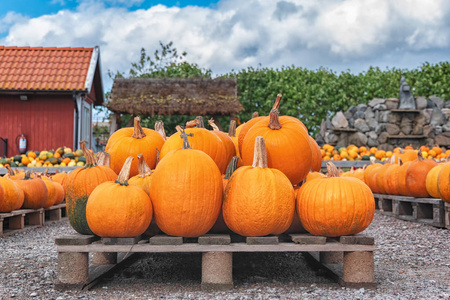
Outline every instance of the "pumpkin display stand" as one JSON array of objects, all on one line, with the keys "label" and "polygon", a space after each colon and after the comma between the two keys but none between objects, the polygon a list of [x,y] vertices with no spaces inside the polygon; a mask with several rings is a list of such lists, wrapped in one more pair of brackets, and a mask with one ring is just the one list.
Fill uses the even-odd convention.
[{"label": "pumpkin display stand", "polygon": [[10,212],[6,213],[0,213],[0,237],[9,235],[33,228],[37,226],[42,226],[46,223],[55,221],[66,220],[66,213],[65,209],[67,204],[64,201],[63,203],[46,208],[32,209],[22,209],[14,210]]},{"label": "pumpkin display stand", "polygon": [[[342,286],[352,288],[376,288],[376,282],[374,276],[374,241],[372,237],[360,234],[330,238],[308,234],[287,234],[258,237],[245,237],[234,234],[206,234],[196,238],[185,238],[161,234],[148,238],[100,238],[93,235],[86,235],[77,234],[57,237],[55,241],[58,255],[57,278],[55,288],[60,290],[89,288],[99,281],[104,273],[125,262],[125,258],[134,253],[182,253],[191,252],[202,253],[202,280],[201,284],[202,290],[225,290],[233,288],[232,266],[233,252],[301,252],[321,267],[331,272]],[[89,262],[89,253],[93,253],[93,258]]]},{"label": "pumpkin display stand", "polygon": [[444,206],[445,202],[437,198],[420,198],[405,196],[381,194],[374,193],[375,203],[377,212],[386,215],[394,217],[398,219],[425,224],[440,228],[445,227],[445,208]]}]

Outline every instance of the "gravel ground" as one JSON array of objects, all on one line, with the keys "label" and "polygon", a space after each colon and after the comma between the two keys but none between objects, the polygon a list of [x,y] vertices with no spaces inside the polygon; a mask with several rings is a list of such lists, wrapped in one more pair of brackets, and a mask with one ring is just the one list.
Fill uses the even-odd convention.
[{"label": "gravel ground", "polygon": [[110,278],[88,291],[71,291],[61,292],[55,290],[57,256],[54,238],[61,235],[75,233],[66,220],[36,228],[0,239],[0,299],[178,299],[384,299],[450,299],[450,230],[435,228],[431,226],[399,220],[394,218],[376,214],[373,222],[365,233],[375,238],[376,247],[375,258],[375,277],[378,282],[377,290],[342,288],[323,273],[312,268],[301,254],[289,253],[237,253],[233,255],[234,267],[234,283],[235,287],[232,291],[209,293],[200,291],[201,273],[201,255],[193,253],[181,254],[140,254],[139,259]]}]

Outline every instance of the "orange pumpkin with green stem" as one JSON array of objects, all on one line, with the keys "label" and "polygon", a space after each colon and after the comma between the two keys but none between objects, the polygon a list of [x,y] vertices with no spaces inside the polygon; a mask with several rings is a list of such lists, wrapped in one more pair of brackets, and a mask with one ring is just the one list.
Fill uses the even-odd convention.
[{"label": "orange pumpkin with green stem", "polygon": [[287,176],[277,169],[268,167],[267,154],[263,136],[259,136],[255,139],[254,152],[254,158],[252,166],[243,166],[236,170],[231,177],[226,188],[223,203],[223,216],[226,224],[233,232],[245,236],[263,236],[271,234],[280,234],[286,231],[293,221],[295,205],[295,194],[292,185]]},{"label": "orange pumpkin with green stem", "polygon": [[[222,201],[223,187],[221,173],[217,165],[207,153],[191,148],[186,131],[171,136],[168,141],[174,137],[184,140],[182,148],[169,152],[161,159],[153,173],[150,191],[150,197],[153,203],[155,220],[159,228],[167,234],[176,236],[195,237],[207,233],[215,223],[219,214]],[[210,134],[220,142],[219,138],[204,128],[190,133],[190,138],[195,140],[197,134]]]},{"label": "orange pumpkin with green stem", "polygon": [[107,181],[113,181],[117,178],[117,174],[110,168],[104,165],[98,166],[95,161],[92,152],[86,148],[86,144],[83,140],[80,144],[80,148],[84,151],[86,159],[86,164],[84,167],[80,167],[72,171],[67,179],[65,188],[66,196],[66,210],[69,221],[74,230],[81,234],[93,234],[88,225],[86,218],[86,204],[89,196],[96,187],[100,184]]},{"label": "orange pumpkin with green stem", "polygon": [[152,219],[153,211],[151,200],[147,194],[143,189],[137,186],[128,184],[130,169],[133,158],[131,155],[126,160],[120,173],[115,181],[109,181],[102,183],[96,187],[90,195],[86,207],[86,218],[90,229],[97,235],[101,237],[133,237],[142,235],[149,226]]}]

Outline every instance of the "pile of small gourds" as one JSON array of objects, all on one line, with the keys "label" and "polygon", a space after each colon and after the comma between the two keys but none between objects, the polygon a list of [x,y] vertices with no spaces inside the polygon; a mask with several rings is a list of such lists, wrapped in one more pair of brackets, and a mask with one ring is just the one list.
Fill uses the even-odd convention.
[{"label": "pile of small gourds", "polygon": [[211,232],[231,231],[244,236],[260,236],[305,230],[315,235],[334,236],[354,234],[365,229],[373,219],[374,209],[374,198],[369,188],[357,179],[339,177],[336,168],[329,164],[329,176],[318,179],[306,178],[313,171],[319,171],[321,167],[321,157],[320,149],[300,120],[289,116],[278,116],[281,97],[279,94],[269,116],[257,116],[236,128],[233,120],[230,124],[230,131],[226,133],[221,131],[210,121],[213,130],[205,129],[201,117],[187,123],[186,128],[177,127],[178,132],[167,138],[161,122],[155,123],[155,130],[141,127],[139,117],[135,118],[134,128],[122,128],[111,135],[105,150],[110,156],[110,164],[97,165],[94,155],[88,149],[83,149],[86,157],[86,165],[71,172],[65,184],[68,217],[73,229],[82,234],[94,234],[104,237],[131,237],[159,230],[172,236],[195,237]]}]

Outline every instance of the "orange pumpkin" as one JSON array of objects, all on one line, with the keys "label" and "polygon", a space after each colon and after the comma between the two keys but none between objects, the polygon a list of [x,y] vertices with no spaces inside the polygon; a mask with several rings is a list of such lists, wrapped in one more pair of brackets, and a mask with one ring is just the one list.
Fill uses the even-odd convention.
[{"label": "orange pumpkin", "polygon": [[377,169],[376,182],[378,192],[382,194],[387,194],[385,187],[385,183],[386,173],[390,166],[392,166],[391,162],[385,161],[385,164],[381,166],[381,167]]},{"label": "orange pumpkin", "polygon": [[57,189],[54,185],[50,178],[45,176],[37,176],[43,180],[47,188],[48,192],[48,196],[47,200],[44,205],[44,208],[48,208],[54,205],[57,201],[58,193]]},{"label": "orange pumpkin", "polygon": [[22,206],[24,199],[23,191],[16,185],[14,181],[9,178],[9,175],[4,175],[6,176],[0,177],[0,188],[3,192],[3,201],[0,201],[0,213],[4,213],[19,209]]},{"label": "orange pumpkin", "polygon": [[68,174],[65,172],[59,172],[61,173],[56,173],[52,176],[52,180],[55,182],[56,182],[60,183],[63,187],[64,188],[66,181],[68,177]]},{"label": "orange pumpkin", "polygon": [[264,138],[259,136],[255,140],[254,160],[252,166],[244,166],[236,170],[231,177],[225,191],[223,206],[223,216],[226,224],[233,232],[245,236],[264,236],[270,234],[280,234],[286,231],[291,224],[294,216],[295,204],[295,195],[294,190],[288,178],[280,170],[268,167],[267,154],[264,142]]},{"label": "orange pumpkin", "polygon": [[236,155],[236,151],[234,141],[229,137],[228,133],[219,130],[213,119],[209,119],[208,123],[213,129],[213,133],[219,137],[223,144],[225,148],[226,157],[225,159],[228,165],[232,158],[232,157]]},{"label": "orange pumpkin", "polygon": [[256,137],[260,136],[264,137],[267,149],[268,163],[269,168],[275,168],[283,172],[289,179],[292,185],[296,185],[305,179],[311,169],[312,163],[312,152],[308,134],[300,123],[296,121],[291,117],[278,116],[278,110],[272,110],[269,117],[262,120],[254,125],[247,133],[243,142],[241,155],[243,160],[244,165],[250,165],[254,154],[254,145]]},{"label": "orange pumpkin", "polygon": [[428,173],[433,167],[437,166],[436,160],[428,159],[424,159],[420,154],[417,159],[411,162],[406,172],[406,180],[405,178],[406,187],[410,195],[414,197],[430,197],[426,188],[426,178]]},{"label": "orange pumpkin", "polygon": [[71,227],[81,234],[93,234],[88,225],[86,218],[86,204],[89,196],[94,189],[100,184],[107,181],[112,181],[117,178],[117,174],[110,168],[106,166],[97,166],[91,151],[87,149],[84,140],[80,144],[80,148],[84,151],[86,159],[86,164],[84,167],[80,167],[74,170],[70,173],[65,185],[66,199],[66,210]]},{"label": "orange pumpkin", "polygon": [[408,161],[404,163],[403,163],[399,169],[398,174],[398,190],[400,195],[409,196],[411,196],[406,186],[406,173],[408,169],[408,168],[412,161]]},{"label": "orange pumpkin", "polygon": [[310,171],[312,172],[309,172],[306,178],[306,181],[310,181],[316,179],[325,178],[326,176],[326,175],[320,172]]},{"label": "orange pumpkin", "polygon": [[311,168],[313,172],[314,171],[318,172],[321,170],[322,162],[322,156],[319,145],[317,143],[312,137],[308,135],[309,140],[310,142],[312,153],[312,164]]},{"label": "orange pumpkin", "polygon": [[34,178],[30,177],[31,172],[27,171],[23,179],[18,179],[14,182],[21,187],[24,193],[24,200],[22,208],[32,209],[36,209],[43,208],[48,198],[48,191],[46,185],[42,179],[36,177]]},{"label": "orange pumpkin", "polygon": [[242,148],[244,139],[247,133],[251,128],[254,125],[265,118],[265,116],[259,116],[256,112],[256,115],[254,112],[252,119],[251,119],[245,123],[240,126],[239,125],[240,129],[238,135],[238,144],[239,152],[241,155],[242,151]]},{"label": "orange pumpkin", "polygon": [[[386,171],[385,173],[384,180],[384,185],[386,193],[387,194],[394,195],[398,195],[399,193],[398,183],[399,177],[399,172],[401,165],[401,161],[400,159],[399,163],[392,163]],[[395,157],[394,160],[392,161],[395,161]]]},{"label": "orange pumpkin", "polygon": [[440,173],[439,171],[437,182],[438,186],[438,190],[442,200],[445,202],[450,202],[450,163],[446,163],[441,169]]},{"label": "orange pumpkin", "polygon": [[134,185],[141,187],[149,196],[150,194],[150,190],[152,170],[150,168],[147,164],[142,154],[140,154],[137,156],[139,160],[138,164],[139,174],[133,177],[128,180],[128,183]]},{"label": "orange pumpkin", "polygon": [[86,207],[86,218],[90,229],[97,235],[101,237],[134,237],[143,234],[149,226],[152,219],[153,211],[151,200],[141,187],[133,185],[129,185],[127,181],[129,177],[133,156],[129,156],[126,160],[121,171],[118,176],[116,181],[107,181],[97,186],[89,196]]},{"label": "orange pumpkin", "polygon": [[[109,139],[106,146],[105,151],[111,154],[111,168],[117,173],[119,173],[127,157],[132,156],[136,158],[138,154],[143,154],[150,168],[154,168],[156,164],[157,150],[161,150],[164,143],[162,136],[157,132],[151,129],[141,127],[139,117],[134,117],[134,128],[130,127],[120,129],[113,133]],[[136,160],[132,164],[130,172],[130,176],[134,176],[138,174],[138,164]]]},{"label": "orange pumpkin", "polygon": [[[158,164],[154,172],[150,189],[150,197],[153,203],[155,220],[159,228],[167,234],[176,236],[193,237],[205,234],[211,229],[218,217],[222,201],[223,187],[221,173],[216,163],[205,152],[191,148],[188,140],[187,131],[171,136],[166,143],[175,136],[183,140],[183,148],[168,152]],[[207,130],[200,128],[191,128],[190,130],[198,129],[191,138],[195,138],[195,134],[209,134],[220,142],[219,138]]]},{"label": "orange pumpkin", "polygon": [[328,173],[328,177],[320,180],[313,180],[305,183],[300,189],[297,201],[297,212],[304,227],[311,234],[330,237],[356,234],[366,229],[373,220],[375,208],[375,203],[373,195],[368,186],[360,180],[350,177],[339,177],[339,172],[331,162],[327,162]]},{"label": "orange pumpkin", "polygon": [[429,171],[426,177],[426,187],[428,194],[432,197],[437,198],[441,198],[441,195],[438,188],[438,177],[440,172],[444,165],[443,163],[440,163]]}]

